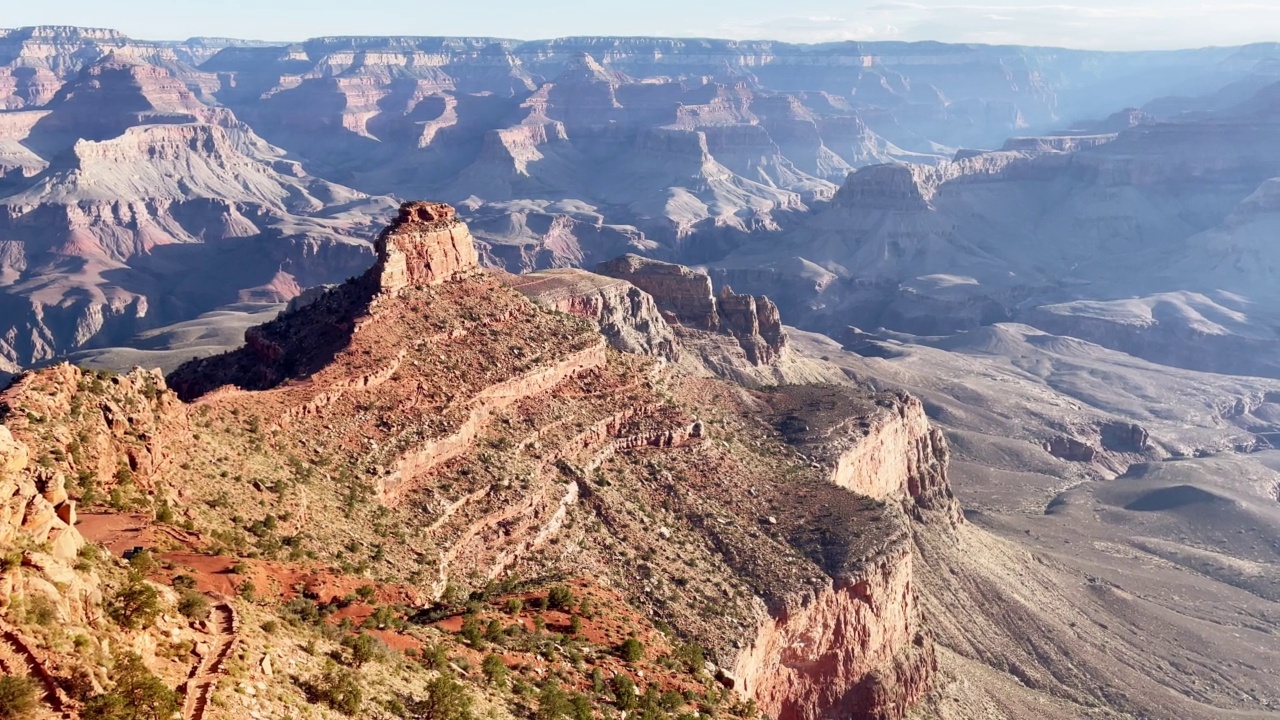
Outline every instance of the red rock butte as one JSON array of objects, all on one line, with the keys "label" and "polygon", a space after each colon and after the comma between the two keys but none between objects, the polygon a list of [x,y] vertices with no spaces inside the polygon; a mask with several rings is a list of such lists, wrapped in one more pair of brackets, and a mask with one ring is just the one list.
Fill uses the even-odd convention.
[{"label": "red rock butte", "polygon": [[376,249],[379,258],[375,267],[382,292],[392,293],[409,286],[436,285],[478,270],[479,262],[472,237],[466,225],[457,219],[455,208],[443,203],[407,202],[401,205],[398,218],[377,238]]}]

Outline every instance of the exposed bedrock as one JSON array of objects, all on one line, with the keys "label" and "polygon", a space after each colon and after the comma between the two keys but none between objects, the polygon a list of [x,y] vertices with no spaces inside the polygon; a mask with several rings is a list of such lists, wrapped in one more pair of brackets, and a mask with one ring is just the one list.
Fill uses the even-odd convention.
[{"label": "exposed bedrock", "polygon": [[661,314],[652,296],[624,280],[604,276],[577,269],[555,269],[520,275],[508,275],[503,278],[507,284],[542,306],[595,321],[612,346],[624,352],[657,356],[673,361],[679,359],[679,346],[673,331]]},{"label": "exposed bedrock", "polygon": [[406,203],[401,207],[397,220],[380,235],[375,245],[378,255],[378,261],[375,267],[382,292],[393,293],[408,286],[438,284],[479,269],[478,257],[470,233],[465,224],[459,221],[453,208],[441,203]]},{"label": "exposed bedrock", "polygon": [[713,293],[711,278],[704,273],[679,265],[652,260],[630,254],[598,265],[597,272],[627,281],[651,295],[669,322],[696,330],[717,332],[735,337],[752,365],[774,365],[786,349],[787,339],[777,306],[766,297],[738,294],[727,286],[722,287],[718,297]]},{"label": "exposed bedrock", "polygon": [[937,666],[932,643],[923,628],[913,586],[912,554],[905,542],[864,563],[858,572],[839,578],[796,607],[785,607],[758,629],[755,642],[740,655],[734,667],[734,677],[741,680],[741,690],[756,701],[769,717],[810,720],[829,718],[896,720],[904,718],[911,705],[928,690]]}]

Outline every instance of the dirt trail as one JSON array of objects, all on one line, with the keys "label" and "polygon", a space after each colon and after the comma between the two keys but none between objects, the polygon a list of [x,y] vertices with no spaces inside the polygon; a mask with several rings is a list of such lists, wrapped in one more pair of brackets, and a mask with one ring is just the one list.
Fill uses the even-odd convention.
[{"label": "dirt trail", "polygon": [[230,655],[237,641],[238,619],[234,610],[229,603],[221,602],[214,605],[211,611],[210,624],[215,629],[216,637],[208,652],[193,669],[185,685],[185,694],[183,706],[183,719],[188,720],[204,720],[218,678],[224,671],[225,662]]},{"label": "dirt trail", "polygon": [[5,675],[28,676],[37,681],[42,688],[45,702],[56,712],[66,717],[72,717],[67,711],[68,704],[67,699],[52,676],[22,638],[18,631],[6,622],[0,620],[0,639],[12,650],[12,658],[7,658],[0,654],[0,669]]}]

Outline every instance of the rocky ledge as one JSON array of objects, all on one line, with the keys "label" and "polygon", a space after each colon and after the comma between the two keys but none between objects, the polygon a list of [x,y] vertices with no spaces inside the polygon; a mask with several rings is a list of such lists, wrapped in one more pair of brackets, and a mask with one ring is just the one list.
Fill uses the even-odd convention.
[{"label": "rocky ledge", "polygon": [[765,296],[754,296],[735,293],[729,286],[723,286],[718,296],[714,293],[711,279],[708,275],[680,265],[662,262],[629,254],[597,266],[597,273],[625,280],[651,295],[667,320],[673,324],[696,330],[718,332],[736,338],[749,362],[756,366],[775,364],[787,347],[787,338],[777,306]]}]

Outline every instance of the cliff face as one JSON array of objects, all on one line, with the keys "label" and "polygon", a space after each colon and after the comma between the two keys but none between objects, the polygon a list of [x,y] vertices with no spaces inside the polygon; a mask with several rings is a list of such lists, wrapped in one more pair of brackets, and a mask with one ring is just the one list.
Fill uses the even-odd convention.
[{"label": "cliff face", "polygon": [[919,608],[914,584],[913,525],[930,524],[929,533],[947,535],[963,521],[947,481],[948,450],[942,434],[929,426],[920,401],[903,393],[885,393],[869,397],[838,386],[786,386],[768,397],[773,422],[786,441],[826,472],[827,482],[876,501],[883,525],[860,544],[824,543],[824,559],[834,581],[801,598],[791,600],[762,625],[750,646],[737,657],[734,675],[771,717],[900,719],[929,688],[937,667],[931,632]]},{"label": "cliff face", "polygon": [[411,203],[402,206],[396,221],[381,234],[375,244],[378,260],[375,269],[382,292],[393,293],[412,285],[437,285],[478,269],[478,258],[470,233],[465,224],[458,221],[454,209],[445,204]]},{"label": "cliff face", "polygon": [[777,307],[766,297],[737,294],[728,286],[723,287],[718,297],[712,291],[711,277],[680,265],[651,260],[630,254],[601,264],[596,270],[602,274],[623,279],[650,294],[670,322],[693,330],[716,332],[736,338],[748,362],[755,366],[775,365],[786,349],[786,336]]},{"label": "cliff face", "polygon": [[543,271],[522,275],[504,276],[504,282],[542,306],[595,321],[612,346],[620,351],[661,357],[674,362],[680,357],[678,342],[672,330],[660,313],[652,296],[626,281],[573,269]]},{"label": "cliff face", "polygon": [[759,629],[754,643],[738,657],[734,671],[744,692],[757,701],[770,717],[803,719],[854,718],[872,720],[900,720],[931,685],[937,666],[932,641],[919,609],[913,584],[912,555],[908,546],[898,545],[879,557],[869,558],[860,572],[839,579],[800,606],[779,614]]},{"label": "cliff face", "polygon": [[684,266],[652,260],[631,254],[602,263],[596,269],[600,274],[625,280],[654,297],[660,310],[673,322],[696,329],[714,331],[719,329],[720,323],[710,277],[696,272]]}]

